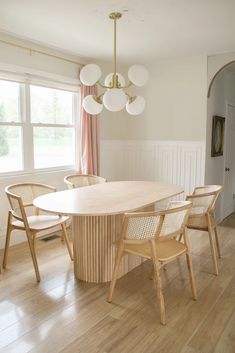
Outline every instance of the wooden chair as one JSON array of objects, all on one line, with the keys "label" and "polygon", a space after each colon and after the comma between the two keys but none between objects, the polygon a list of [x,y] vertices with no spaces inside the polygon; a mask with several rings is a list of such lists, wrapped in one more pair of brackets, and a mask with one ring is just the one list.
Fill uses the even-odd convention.
[{"label": "wooden chair", "polygon": [[6,238],[3,260],[3,268],[6,268],[11,232],[14,230],[25,230],[27,239],[28,242],[36,276],[38,283],[40,280],[40,275],[35,250],[35,239],[38,232],[53,228],[54,227],[60,225],[62,229],[62,238],[66,243],[70,258],[73,260],[73,255],[70,246],[66,229],[65,223],[69,218],[69,217],[58,215],[44,215],[46,214],[39,215],[39,211],[37,208],[34,215],[27,215],[26,211],[33,208],[33,199],[39,196],[56,191],[54,187],[42,184],[25,183],[21,184],[16,184],[6,187],[5,191],[7,195],[11,208],[8,214],[8,220]]},{"label": "wooden chair", "polygon": [[216,219],[215,216],[215,205],[219,194],[223,189],[223,187],[219,185],[206,185],[204,186],[196,187],[192,195],[187,195],[186,200],[192,201],[192,208],[189,215],[187,226],[188,228],[203,231],[207,231],[209,235],[210,244],[212,257],[213,261],[214,271],[215,275],[218,275],[218,268],[213,232],[214,231],[218,256],[220,259],[221,255],[219,244]]},{"label": "wooden chair", "polygon": [[[108,297],[108,302],[112,301],[113,294],[116,283],[120,262],[123,255],[128,254],[134,254],[152,260],[154,269],[154,277],[156,284],[158,297],[160,308],[160,318],[161,324],[166,324],[165,307],[160,274],[160,269],[166,264],[177,259],[179,256],[186,255],[193,297],[196,301],[197,296],[192,267],[192,263],[189,249],[186,225],[189,212],[191,206],[191,202],[185,201],[170,202],[168,209],[163,211],[131,213],[125,213],[120,238],[116,243],[117,248],[117,252],[113,274]],[[184,243],[176,240],[176,236],[183,235]]]},{"label": "wooden chair", "polygon": [[66,176],[64,179],[64,181],[66,184],[68,189],[78,188],[95,184],[103,183],[107,182],[105,178],[94,175],[77,174],[73,174],[73,175]]}]

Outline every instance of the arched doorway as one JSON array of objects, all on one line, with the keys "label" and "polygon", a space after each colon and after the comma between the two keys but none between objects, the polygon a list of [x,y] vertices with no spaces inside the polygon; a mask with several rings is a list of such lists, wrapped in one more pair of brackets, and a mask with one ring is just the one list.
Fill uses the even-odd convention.
[{"label": "arched doorway", "polygon": [[[208,89],[207,114],[207,136],[206,167],[206,173],[205,177],[206,183],[213,184],[220,184],[224,185],[224,192],[221,198],[218,202],[217,215],[218,219],[221,220],[225,218],[235,210],[235,205],[234,201],[235,195],[235,60],[232,60],[217,70],[210,82]],[[211,155],[212,131],[212,126],[213,116],[225,117],[225,126],[223,148],[223,154],[219,156],[214,157]]]}]

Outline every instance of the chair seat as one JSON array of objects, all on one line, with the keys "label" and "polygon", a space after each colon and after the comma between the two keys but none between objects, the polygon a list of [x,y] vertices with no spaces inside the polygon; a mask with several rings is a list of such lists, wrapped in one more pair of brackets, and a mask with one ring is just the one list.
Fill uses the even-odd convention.
[{"label": "chair seat", "polygon": [[[180,255],[181,254],[185,253],[186,249],[186,246],[182,243],[174,239],[168,239],[170,240],[158,241],[156,245],[157,249],[157,253],[159,261],[167,261],[170,259]],[[150,259],[152,258],[150,242],[131,243],[124,241],[124,251],[131,253]]]},{"label": "chair seat", "polygon": [[[62,223],[63,223],[69,219],[69,217],[67,216],[47,215],[36,215],[32,216],[28,216],[27,218],[29,225],[30,229],[35,231],[44,230],[53,227]],[[24,223],[18,220],[12,221],[12,225],[19,228],[25,229]]]}]

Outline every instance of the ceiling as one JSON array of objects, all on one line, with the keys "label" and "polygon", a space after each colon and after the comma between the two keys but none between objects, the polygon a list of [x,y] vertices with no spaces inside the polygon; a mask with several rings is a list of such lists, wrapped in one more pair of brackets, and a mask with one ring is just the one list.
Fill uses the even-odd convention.
[{"label": "ceiling", "polygon": [[122,19],[118,21],[117,28],[118,35],[117,42],[117,54],[126,62],[136,61],[141,62],[153,61],[157,58],[174,56],[207,55],[235,51],[235,0],[118,0],[26,0],[0,0],[0,31],[14,34],[18,37],[30,40],[84,57],[110,60],[113,56],[113,24],[107,15],[113,11],[119,11],[123,13]]}]

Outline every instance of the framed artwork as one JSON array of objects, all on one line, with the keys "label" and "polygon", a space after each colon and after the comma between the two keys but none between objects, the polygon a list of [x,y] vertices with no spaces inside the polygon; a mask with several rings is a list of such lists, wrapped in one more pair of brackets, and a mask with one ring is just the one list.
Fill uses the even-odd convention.
[{"label": "framed artwork", "polygon": [[225,118],[223,117],[217,116],[213,116],[212,129],[212,138],[211,155],[212,157],[221,156],[223,155],[224,140],[224,136]]}]

